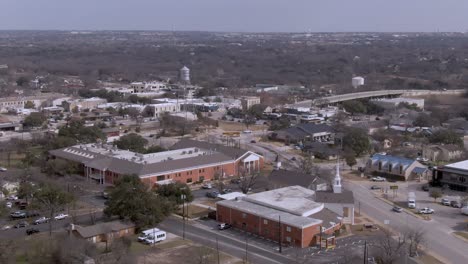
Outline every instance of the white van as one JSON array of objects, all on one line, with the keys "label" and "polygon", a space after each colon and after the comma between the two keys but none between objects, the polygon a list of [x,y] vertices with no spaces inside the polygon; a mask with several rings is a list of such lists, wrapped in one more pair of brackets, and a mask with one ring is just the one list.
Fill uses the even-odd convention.
[{"label": "white van", "polygon": [[149,236],[151,236],[156,233],[160,231],[161,230],[157,228],[153,228],[151,229],[145,230],[141,232],[138,238],[138,241],[142,241],[141,242],[145,241],[145,239]]},{"label": "white van", "polygon": [[148,235],[144,242],[147,244],[152,244],[160,242],[166,239],[166,232],[164,231],[157,231],[159,232],[155,232],[153,236],[153,234]]},{"label": "white van", "polygon": [[468,215],[468,206],[464,206],[466,207],[461,208],[461,213],[465,215]]}]

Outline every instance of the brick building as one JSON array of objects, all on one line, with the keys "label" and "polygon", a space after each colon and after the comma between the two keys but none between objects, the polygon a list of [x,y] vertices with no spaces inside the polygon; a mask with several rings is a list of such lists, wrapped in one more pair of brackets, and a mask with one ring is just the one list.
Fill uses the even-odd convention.
[{"label": "brick building", "polygon": [[157,153],[142,154],[118,149],[114,146],[102,144],[83,144],[50,151],[51,157],[66,160],[77,163],[82,170],[83,175],[88,178],[93,179],[103,184],[113,184],[123,175],[137,174],[142,181],[153,187],[156,184],[165,184],[173,182],[191,183],[211,180],[217,177],[223,177],[238,176],[240,172],[254,173],[259,171],[263,166],[264,160],[261,155],[246,150],[198,141],[183,139],[174,145],[171,150]]},{"label": "brick building", "polygon": [[217,220],[220,222],[229,223],[235,228],[241,229],[245,231],[274,241],[281,241],[282,244],[303,248],[316,245],[321,242],[327,245],[331,245],[335,243],[334,233],[342,227],[342,215],[339,214],[325,207],[325,203],[320,203],[315,201],[316,192],[312,190],[299,186],[292,186],[249,195],[235,200],[217,202]]}]

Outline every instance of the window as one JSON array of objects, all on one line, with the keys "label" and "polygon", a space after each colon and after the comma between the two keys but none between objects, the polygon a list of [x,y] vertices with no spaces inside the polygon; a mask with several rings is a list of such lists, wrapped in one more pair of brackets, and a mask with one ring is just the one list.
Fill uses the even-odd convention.
[{"label": "window", "polygon": [[464,176],[460,176],[458,180],[463,183],[467,182],[466,181],[466,178]]},{"label": "window", "polygon": [[391,163],[388,165],[388,171],[391,172],[392,172],[392,169],[393,167]]},{"label": "window", "polygon": [[399,174],[403,174],[403,167],[404,166],[400,165],[400,170]]},{"label": "window", "polygon": [[268,220],[264,219],[263,222],[265,225],[268,224]]},{"label": "window", "polygon": [[287,226],[286,229],[287,232],[291,232],[291,227]]},{"label": "window", "polygon": [[200,176],[199,179],[199,181],[204,181],[205,177],[204,179],[204,176]]},{"label": "window", "polygon": [[242,213],[242,218],[245,219],[247,215],[245,214],[247,213]]},{"label": "window", "polygon": [[199,173],[203,172],[201,171],[203,170],[199,169]]},{"label": "window", "polygon": [[186,183],[192,183],[192,178],[188,178],[186,181]]},{"label": "window", "polygon": [[383,162],[379,161],[378,168],[378,170],[382,170],[382,163]]},{"label": "window", "polygon": [[291,242],[291,237],[286,237],[286,241],[288,242]]},{"label": "window", "polygon": [[163,175],[159,176],[157,176],[157,181],[161,181],[165,179],[165,176]]}]

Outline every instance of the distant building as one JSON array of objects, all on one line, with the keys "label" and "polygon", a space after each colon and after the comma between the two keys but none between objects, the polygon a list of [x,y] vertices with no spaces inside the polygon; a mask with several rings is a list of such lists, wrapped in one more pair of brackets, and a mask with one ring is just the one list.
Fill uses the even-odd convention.
[{"label": "distant building", "polygon": [[304,144],[307,142],[313,142],[332,143],[334,142],[335,134],[331,126],[324,124],[320,124],[306,123],[304,124],[300,124],[293,127],[287,128],[282,130],[276,131],[270,134],[270,139],[275,140],[282,141],[288,143],[300,143]]},{"label": "distant building", "polygon": [[51,93],[45,93],[40,95],[32,96],[24,96],[10,97],[6,97],[0,98],[0,113],[5,113],[11,111],[16,112],[20,110],[24,109],[25,104],[29,101],[33,103],[35,108],[39,108],[44,103],[51,102],[57,98],[63,97],[63,94]]},{"label": "distant building", "polygon": [[408,180],[420,178],[426,178],[428,171],[427,167],[415,160],[395,156],[378,154],[374,154],[374,155],[370,157],[366,165],[366,171],[369,173],[375,174],[379,176],[391,178],[401,180]]},{"label": "distant building", "polygon": [[274,186],[283,187],[294,185],[298,185],[308,189],[311,189],[315,191],[326,191],[328,187],[328,183],[315,175],[309,175],[304,173],[300,171],[293,171],[279,168],[272,171],[269,178],[270,184]]},{"label": "distant building", "polygon": [[76,109],[80,111],[87,109],[88,110],[97,109],[99,105],[108,103],[107,102],[107,100],[102,98],[96,97],[91,97],[93,98],[81,99],[77,99],[73,100],[65,101],[61,104],[63,105],[65,110],[69,112],[74,111],[72,110]]},{"label": "distant building", "polygon": [[451,161],[459,159],[463,157],[464,153],[463,149],[456,145],[450,144],[448,145],[438,145],[424,146],[423,149],[422,153],[422,157],[427,159],[433,162],[446,161]]},{"label": "distant building", "polygon": [[387,109],[394,109],[400,105],[401,103],[405,103],[409,105],[413,105],[421,109],[424,109],[424,99],[406,98],[399,97],[397,98],[386,98],[376,99],[370,100],[373,102]]},{"label": "distant building", "polygon": [[130,89],[133,90],[133,93],[140,93],[155,92],[159,92],[163,90],[167,89],[167,87],[165,83],[156,81],[151,81],[153,82],[134,82],[130,84]]},{"label": "distant building", "polygon": [[245,111],[246,111],[252,107],[254,105],[260,104],[261,102],[260,97],[250,96],[245,96],[247,97],[242,97],[241,100],[242,109]]},{"label": "distant building", "polygon": [[162,103],[158,104],[154,104],[146,105],[152,107],[154,110],[154,117],[158,117],[165,113],[181,112],[180,111],[180,105],[176,103]]},{"label": "distant building", "polygon": [[437,168],[433,170],[432,181],[433,185],[438,186],[447,186],[451,189],[461,191],[468,191],[468,160],[459,162],[445,165]]}]

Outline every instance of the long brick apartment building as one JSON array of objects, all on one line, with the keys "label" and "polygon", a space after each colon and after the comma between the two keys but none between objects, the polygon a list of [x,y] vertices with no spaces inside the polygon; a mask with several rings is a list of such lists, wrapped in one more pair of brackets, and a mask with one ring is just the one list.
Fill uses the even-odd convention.
[{"label": "long brick apartment building", "polygon": [[113,185],[123,175],[137,174],[142,181],[153,187],[158,184],[165,184],[173,182],[191,183],[207,181],[219,177],[225,178],[239,175],[243,173],[252,173],[259,172],[263,166],[264,160],[262,156],[253,152],[237,148],[223,146],[206,142],[183,139],[166,151],[156,153],[142,154],[118,149],[114,146],[97,143],[78,145],[50,151],[51,158],[67,160],[78,164],[84,176],[104,184]]}]

